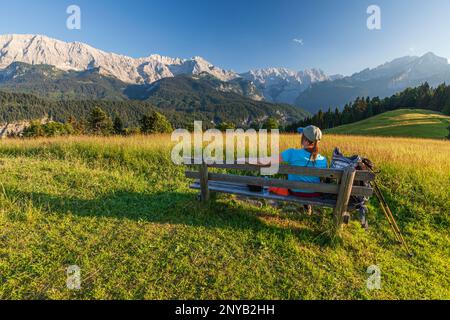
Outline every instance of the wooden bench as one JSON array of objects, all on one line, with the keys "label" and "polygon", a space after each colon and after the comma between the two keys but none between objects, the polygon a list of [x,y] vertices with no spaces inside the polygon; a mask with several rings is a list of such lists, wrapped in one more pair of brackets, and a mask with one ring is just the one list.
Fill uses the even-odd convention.
[{"label": "wooden bench", "polygon": [[[300,203],[300,204],[334,208],[334,222],[337,227],[348,222],[349,213],[355,209],[350,202],[351,196],[371,197],[374,191],[372,187],[354,186],[355,181],[372,182],[375,178],[374,173],[367,171],[357,171],[350,167],[344,170],[311,168],[284,165],[280,165],[279,174],[285,175],[290,174],[318,177],[323,181],[328,180],[332,182],[309,183],[290,181],[283,179],[216,173],[210,172],[210,168],[233,170],[252,172],[260,171],[262,166],[247,164],[226,164],[222,165],[216,164],[209,165],[205,164],[198,165],[198,171],[186,171],[186,177],[195,180],[190,189],[200,190],[200,199],[205,202],[210,200],[210,192],[226,193],[246,197]],[[302,198],[295,196],[283,196],[261,192],[253,192],[249,190],[248,185],[263,187],[274,187],[290,189],[298,189],[328,195],[316,198]],[[338,195],[334,197],[329,195]]]}]

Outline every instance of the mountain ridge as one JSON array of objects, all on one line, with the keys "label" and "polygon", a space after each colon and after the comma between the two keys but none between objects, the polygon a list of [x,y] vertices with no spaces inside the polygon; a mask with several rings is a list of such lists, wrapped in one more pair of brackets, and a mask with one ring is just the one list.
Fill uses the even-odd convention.
[{"label": "mountain ridge", "polygon": [[[263,99],[269,102],[293,103],[300,92],[304,90],[312,83],[330,79],[322,70],[314,69],[299,71],[294,71],[284,68],[274,68],[254,70],[240,74],[233,71],[228,71],[215,66],[200,56],[196,56],[190,59],[173,58],[157,54],[153,54],[146,57],[136,58],[101,50],[80,42],[66,42],[41,35],[27,35],[15,34],[11,35],[0,35],[0,69],[4,69],[14,62],[21,62],[33,65],[51,65],[63,71],[80,71],[94,69],[98,69],[100,74],[109,77],[114,77],[123,82],[131,84],[151,84],[159,80],[186,74],[196,76],[207,73],[225,82],[241,79],[254,82],[255,86],[263,95]],[[261,99],[260,95],[254,95],[257,101]]]},{"label": "mountain ridge", "polygon": [[320,109],[324,110],[330,108],[341,107],[359,97],[377,97],[384,98],[395,94],[409,87],[416,87],[426,82],[435,87],[445,82],[450,83],[450,65],[447,58],[439,57],[433,53],[429,52],[421,56],[408,56],[395,59],[372,69],[368,68],[352,75],[344,78],[332,81],[326,81],[312,84],[309,88],[301,92],[294,104],[314,113]]},{"label": "mountain ridge", "polygon": [[164,78],[150,84],[131,84],[123,82],[115,77],[106,75],[102,72],[100,67],[87,70],[77,71],[72,70],[64,71],[50,65],[32,65],[21,62],[14,62],[6,68],[0,71],[0,88],[7,91],[29,93],[44,97],[60,100],[77,100],[90,99],[111,100],[146,99],[142,94],[134,96],[128,96],[127,92],[133,89],[144,93],[148,88],[164,79],[173,79],[174,82],[177,77],[187,76],[199,82],[207,83],[215,88],[218,92],[227,93],[231,92],[256,101],[263,101],[264,97],[259,92],[253,83],[242,78],[238,78],[225,82],[207,73],[201,73],[195,76],[185,75],[180,75],[176,77]]},{"label": "mountain ridge", "polygon": [[[73,96],[81,92],[82,98],[90,98],[89,93],[97,99],[126,99],[123,95],[123,89],[130,85],[140,85],[147,86],[163,79],[186,75],[201,78],[206,75],[218,79],[217,90],[224,92],[235,92],[257,101],[264,101],[276,103],[287,103],[307,110],[312,113],[331,107],[341,107],[358,97],[377,96],[383,98],[394,94],[408,87],[414,87],[426,82],[433,86],[450,81],[450,66],[447,59],[429,52],[421,56],[406,56],[391,60],[374,68],[367,68],[350,76],[328,75],[320,69],[308,69],[301,71],[295,71],[285,68],[254,69],[240,74],[217,67],[200,56],[196,56],[190,59],[175,58],[154,54],[140,58],[134,58],[119,54],[106,52],[80,42],[66,42],[39,35],[0,35],[0,86],[2,85],[1,74],[5,75],[12,64],[20,62],[32,65],[50,65],[69,74],[61,79],[50,79],[44,84],[35,77],[36,83],[20,83],[13,83],[14,89],[36,87],[38,82],[56,96],[55,88],[68,87],[71,80],[76,88]],[[79,72],[78,76],[83,77],[83,72],[94,72],[89,77],[90,85],[74,76],[73,72]]]},{"label": "mountain ridge", "polygon": [[59,69],[67,71],[71,70],[80,71],[99,67],[108,75],[112,75],[123,82],[139,84],[155,82],[160,79],[186,73],[197,74],[203,72],[207,72],[222,80],[230,80],[237,77],[236,73],[216,67],[204,59],[198,56],[191,59],[172,58],[154,54],[147,57],[137,58],[106,52],[80,42],[66,42],[41,35],[15,35],[0,35],[0,69],[5,68],[14,62],[24,62],[32,65],[41,64],[53,65]]}]

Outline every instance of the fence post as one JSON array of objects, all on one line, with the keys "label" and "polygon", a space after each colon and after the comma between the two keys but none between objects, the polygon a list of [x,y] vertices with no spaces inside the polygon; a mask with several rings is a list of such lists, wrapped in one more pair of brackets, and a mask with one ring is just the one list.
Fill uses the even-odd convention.
[{"label": "fence post", "polygon": [[206,202],[209,201],[210,195],[208,183],[209,178],[208,169],[208,165],[204,162],[203,162],[200,168],[200,176],[201,194],[201,198],[202,202]]},{"label": "fence post", "polygon": [[344,170],[339,188],[339,192],[336,204],[334,211],[334,223],[337,230],[342,226],[343,216],[347,211],[350,198],[355,177],[356,173],[356,169],[350,166]]}]

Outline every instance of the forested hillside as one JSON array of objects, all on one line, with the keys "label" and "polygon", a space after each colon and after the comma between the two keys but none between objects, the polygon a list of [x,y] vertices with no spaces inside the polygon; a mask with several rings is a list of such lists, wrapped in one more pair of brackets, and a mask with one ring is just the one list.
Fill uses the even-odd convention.
[{"label": "forested hillside", "polygon": [[[223,91],[218,90],[218,85],[227,85],[212,78],[195,79],[188,76],[179,76],[179,77],[163,79],[152,85],[148,86],[134,86],[126,90],[126,95],[133,99],[145,100],[156,106],[162,110],[167,110],[185,113],[199,120],[206,119],[219,123],[225,119],[239,126],[247,127],[253,122],[261,122],[268,117],[278,118],[281,123],[290,123],[308,116],[308,113],[299,108],[285,104],[274,104],[266,102],[252,100],[242,95],[232,91],[232,88],[236,88],[236,84],[229,88],[231,92],[224,92],[227,88],[222,88]],[[249,88],[239,84],[244,92],[248,93]]]},{"label": "forested hillside", "polygon": [[433,89],[427,82],[415,88],[409,88],[388,98],[381,99],[378,97],[371,98],[359,97],[352,103],[346,105],[342,111],[338,109],[329,109],[325,112],[321,110],[313,116],[292,125],[287,129],[295,132],[296,128],[306,126],[311,124],[326,129],[357,122],[385,112],[400,109],[422,109],[440,112],[450,116],[450,85],[442,84]]},{"label": "forested hillside", "polygon": [[86,118],[94,107],[99,107],[107,112],[111,117],[120,117],[126,127],[137,126],[143,115],[156,111],[163,113],[175,127],[191,127],[194,120],[203,120],[207,126],[213,126],[225,122],[244,127],[261,123],[269,117],[277,118],[283,126],[289,121],[297,121],[306,115],[302,110],[286,105],[278,105],[254,101],[232,93],[227,94],[228,99],[223,100],[218,96],[212,95],[208,98],[192,97],[188,92],[185,96],[181,94],[177,97],[162,89],[158,95],[147,101],[130,100],[124,101],[84,100],[54,100],[41,98],[31,94],[0,92],[0,122],[4,123],[27,119],[31,120],[49,116],[56,121],[65,122],[70,116],[78,119]]}]

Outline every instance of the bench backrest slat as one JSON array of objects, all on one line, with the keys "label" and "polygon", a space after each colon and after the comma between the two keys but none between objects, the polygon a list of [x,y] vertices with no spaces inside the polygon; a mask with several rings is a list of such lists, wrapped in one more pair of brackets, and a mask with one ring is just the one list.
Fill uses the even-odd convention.
[{"label": "bench backrest slat", "polygon": [[[305,167],[285,165],[280,165],[278,173],[283,174],[289,174],[318,177],[322,178],[341,179],[343,174],[344,170],[336,169],[328,169]],[[232,170],[251,171],[258,171],[267,166],[260,165],[246,164],[209,164],[208,167],[213,168]],[[357,171],[355,177],[355,181],[360,181],[369,182],[375,180],[375,174],[369,171]]]}]

